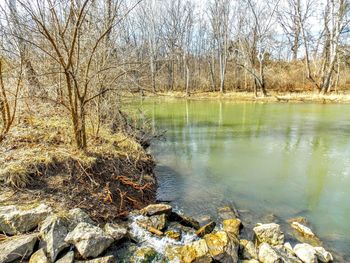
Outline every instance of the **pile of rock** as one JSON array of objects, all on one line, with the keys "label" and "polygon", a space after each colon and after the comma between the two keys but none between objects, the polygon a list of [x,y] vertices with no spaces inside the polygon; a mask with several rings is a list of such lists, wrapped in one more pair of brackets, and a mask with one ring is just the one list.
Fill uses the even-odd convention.
[{"label": "pile of rock", "polygon": [[5,234],[0,242],[0,263],[24,261],[29,259],[29,263],[44,263],[53,262],[66,263],[79,262],[79,259],[96,258],[98,259],[85,261],[95,263],[115,262],[114,257],[109,256],[98,258],[113,243],[125,237],[127,233],[127,229],[107,223],[103,230],[95,224],[83,210],[79,209],[73,209],[61,215],[54,214],[51,208],[45,205],[40,205],[33,208],[19,208],[15,206],[10,206],[0,207],[0,232]]},{"label": "pile of rock", "polygon": [[[107,223],[102,227],[93,222],[85,212],[80,209],[72,209],[66,213],[58,214],[53,213],[51,208],[45,205],[28,208],[19,208],[15,206],[0,207],[0,232],[5,234],[0,240],[0,263],[15,262],[44,263],[53,262],[64,263],[81,262],[100,263],[123,262],[238,262],[253,263],[257,262],[270,263],[297,263],[331,262],[333,259],[331,254],[321,247],[315,247],[306,243],[300,243],[293,246],[285,241],[285,237],[279,225],[275,223],[259,224],[253,229],[254,240],[241,239],[240,235],[243,225],[236,212],[227,207],[218,212],[222,221],[219,228],[213,220],[202,224],[190,217],[173,211],[171,206],[164,204],[157,204],[148,206],[140,211],[134,211],[128,221],[117,224]],[[135,224],[148,235],[157,240],[168,240],[163,248],[159,249],[155,244],[145,243],[133,230]],[[313,236],[312,230],[301,224],[293,222],[291,226],[306,235]],[[192,239],[185,239],[190,235]]]}]

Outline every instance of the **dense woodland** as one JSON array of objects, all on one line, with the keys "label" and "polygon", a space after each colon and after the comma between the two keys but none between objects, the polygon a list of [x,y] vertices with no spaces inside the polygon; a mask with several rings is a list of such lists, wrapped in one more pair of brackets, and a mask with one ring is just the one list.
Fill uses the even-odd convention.
[{"label": "dense woodland", "polygon": [[2,122],[1,140],[12,125],[19,104],[37,104],[42,101],[64,107],[70,114],[77,146],[84,149],[87,145],[86,124],[88,115],[99,124],[108,121],[119,112],[118,107],[121,92],[155,93],[180,91],[190,95],[196,92],[205,91],[219,92],[242,91],[254,92],[256,96],[266,96],[272,91],[311,91],[323,93],[346,91],[349,87],[349,0],[210,0],[206,1],[184,0],[137,0],[133,1],[119,0],[6,0],[1,2],[0,21],[0,70],[1,90],[0,103]]}]

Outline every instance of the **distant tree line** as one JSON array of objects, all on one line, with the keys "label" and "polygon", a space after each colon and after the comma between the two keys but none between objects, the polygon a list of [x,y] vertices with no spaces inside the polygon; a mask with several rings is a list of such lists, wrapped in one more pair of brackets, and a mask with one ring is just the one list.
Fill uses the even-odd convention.
[{"label": "distant tree line", "polygon": [[85,149],[87,145],[86,118],[92,114],[97,126],[108,121],[118,121],[120,92],[131,91],[143,93],[148,92],[180,91],[189,94],[199,91],[252,91],[257,95],[266,96],[272,88],[292,91],[299,85],[306,89],[327,93],[346,85],[349,65],[349,0],[210,0],[206,1],[174,0],[45,0],[5,0],[0,7],[0,101],[1,119],[0,142],[13,122],[19,100],[28,99],[53,103],[63,107],[70,113],[75,140],[78,148]]}]

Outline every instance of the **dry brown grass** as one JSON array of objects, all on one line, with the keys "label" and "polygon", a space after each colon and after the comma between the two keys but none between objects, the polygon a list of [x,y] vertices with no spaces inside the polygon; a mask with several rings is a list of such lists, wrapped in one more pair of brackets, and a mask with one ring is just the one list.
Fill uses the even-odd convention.
[{"label": "dry brown grass", "polygon": [[0,145],[0,202],[8,204],[22,204],[27,205],[45,202],[58,211],[77,207],[82,208],[89,213],[92,218],[98,221],[113,220],[127,215],[130,210],[139,209],[155,201],[156,183],[153,173],[154,163],[153,159],[133,136],[120,132],[114,133],[106,126],[101,126],[96,137],[96,127],[91,124],[87,126],[88,140],[88,148],[84,151],[77,149],[72,137],[71,125],[68,116],[58,116],[54,111],[37,107],[32,107],[31,112],[22,113],[6,138]]},{"label": "dry brown grass", "polygon": [[84,151],[77,150],[72,139],[71,125],[68,118],[56,116],[52,117],[40,116],[42,117],[27,117],[21,120],[21,122],[12,128],[9,134],[0,146],[0,183],[4,185],[18,187],[25,187],[36,176],[41,176],[43,170],[53,165],[66,163],[72,160],[80,164],[85,169],[92,167],[95,163],[98,156],[115,157],[126,156],[139,157],[146,154],[140,145],[131,138],[125,134],[120,133],[112,134],[108,128],[101,128],[97,137],[92,135],[92,128],[88,126],[89,137],[88,150]]},{"label": "dry brown grass", "polygon": [[183,92],[178,91],[174,92],[160,92],[155,95],[151,93],[145,95],[151,97],[163,97],[168,99],[172,99],[187,98],[197,100],[229,100],[237,102],[247,102],[270,103],[276,103],[280,102],[283,103],[287,102],[296,103],[350,103],[350,92],[345,92],[331,93],[323,95],[316,92],[284,92],[278,91],[268,90],[268,96],[264,97],[260,96],[256,97],[253,92],[240,92],[234,91],[226,92],[223,94],[219,92],[198,92],[192,93],[190,97],[189,97]]}]

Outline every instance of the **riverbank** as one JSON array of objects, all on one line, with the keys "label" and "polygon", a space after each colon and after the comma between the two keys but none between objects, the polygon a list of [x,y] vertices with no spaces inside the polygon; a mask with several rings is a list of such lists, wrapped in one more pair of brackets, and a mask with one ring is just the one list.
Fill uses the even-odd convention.
[{"label": "riverbank", "polygon": [[273,222],[269,223],[263,223],[257,222],[253,228],[249,229],[246,222],[242,221],[238,211],[229,207],[223,207],[218,209],[219,222],[208,220],[200,222],[173,209],[170,205],[162,204],[149,205],[141,210],[135,210],[123,221],[99,224],[91,219],[82,209],[74,209],[62,211],[56,214],[52,208],[44,204],[39,204],[35,207],[7,206],[0,206],[0,227],[2,232],[6,234],[1,236],[0,243],[1,254],[0,259],[1,263],[23,261],[31,263],[46,262],[70,263],[77,262],[102,263],[127,262],[182,262],[186,263],[197,262],[235,262],[254,263],[258,262],[271,263],[282,262],[289,263],[302,262],[306,263],[323,262],[342,262],[341,258],[333,258],[332,254],[323,248],[321,242],[301,218],[290,219],[290,223],[293,233],[284,233],[280,225]]},{"label": "riverbank", "polygon": [[69,119],[59,116],[50,115],[23,117],[18,124],[14,125],[0,146],[1,155],[0,160],[0,171],[1,205],[13,205],[23,204],[30,207],[33,203],[43,202],[58,210],[77,208],[83,208],[95,221],[102,222],[127,216],[129,211],[142,208],[146,205],[155,201],[157,185],[153,170],[155,164],[153,159],[135,138],[120,131],[114,132],[105,127],[100,127],[98,135],[88,126],[90,136],[87,149],[83,151],[76,148],[71,137],[71,128]]},{"label": "riverbank", "polygon": [[331,93],[323,95],[316,92],[277,92],[271,91],[266,97],[260,96],[256,97],[253,92],[228,92],[224,93],[216,92],[192,92],[189,96],[183,92],[160,92],[154,93],[146,92],[144,97],[158,98],[156,97],[165,98],[174,98],[183,99],[185,98],[195,100],[230,100],[238,102],[246,102],[269,103],[314,103],[323,104],[342,103],[346,104],[350,103],[350,94],[342,92],[343,93]]},{"label": "riverbank", "polygon": [[[5,213],[10,215],[15,208],[7,208],[12,204],[24,204],[24,210],[28,211],[36,207],[43,202],[50,208],[44,210],[45,217],[53,211],[61,218],[66,226],[67,233],[62,234],[65,239],[69,233],[74,231],[78,225],[73,223],[74,228],[69,226],[72,218],[78,212],[79,223],[88,223],[90,226],[83,225],[82,231],[93,234],[103,231],[102,236],[106,237],[106,221],[117,225],[118,230],[112,233],[118,233],[121,227],[122,238],[112,237],[112,242],[100,255],[82,256],[77,244],[70,241],[63,243],[64,249],[57,255],[57,259],[67,256],[69,262],[78,262],[85,259],[102,258],[95,262],[150,262],[166,260],[167,256],[169,262],[188,262],[204,262],[211,262],[213,257],[206,239],[197,235],[198,226],[205,226],[213,237],[220,245],[220,256],[226,253],[226,248],[231,246],[230,236],[224,228],[224,219],[214,219],[202,220],[181,216],[173,217],[166,212],[156,215],[146,215],[135,210],[137,203],[133,202],[130,198],[139,202],[139,209],[153,202],[156,189],[156,185],[152,183],[152,190],[144,185],[154,180],[153,174],[142,169],[138,170],[131,164],[138,160],[142,159],[146,162],[145,167],[153,170],[153,161],[142,148],[139,143],[120,133],[113,135],[104,130],[98,138],[91,137],[87,154],[68,148],[72,144],[67,141],[69,130],[68,123],[60,119],[43,118],[26,120],[15,126],[1,150],[5,153],[2,165],[33,162],[37,164],[30,173],[25,173],[24,180],[27,189],[15,190],[11,189],[12,193],[2,191],[0,205]],[[341,257],[337,255],[328,247],[319,242],[318,238],[305,240],[304,234],[298,236],[284,227],[285,219],[279,219],[272,216],[268,218],[257,218],[247,221],[243,211],[238,211],[238,217],[233,209],[230,216],[231,222],[237,222],[237,216],[244,227],[240,230],[239,241],[238,251],[237,258],[244,263],[243,257],[244,244],[253,244],[255,253],[259,256],[261,245],[255,243],[256,239],[254,229],[258,224],[269,225],[273,223],[280,226],[279,237],[283,231],[284,241],[283,245],[275,246],[267,243],[270,247],[264,245],[262,255],[267,250],[283,260],[287,249],[284,244],[289,242],[295,255],[295,245],[309,243],[312,247],[306,245],[308,251],[312,254],[316,247],[323,247],[332,252],[335,262],[348,262]],[[17,237],[13,237],[17,232],[3,236],[1,244],[18,244],[22,237],[26,237],[30,245],[34,242],[34,248],[35,256],[32,262],[39,262],[35,257],[42,256],[49,257],[46,250],[40,250],[38,246],[46,231],[51,235],[57,237],[56,233],[61,233],[60,223],[48,223],[52,228],[45,230],[44,223],[38,223],[39,227],[30,226],[31,230],[25,231]],[[115,177],[108,177],[108,173],[115,175],[116,171],[122,175],[128,175],[132,182],[122,177],[117,178],[123,193],[127,192],[126,196],[121,197],[118,190],[114,192],[116,185],[109,186],[106,182],[115,181]],[[296,218],[287,224],[292,228],[292,223],[297,222],[296,227],[310,234],[311,229],[317,229],[318,233],[321,229],[308,225],[304,218]],[[109,156],[108,160],[95,167],[97,153]],[[58,170],[67,175],[80,174],[71,180],[66,177],[62,177]],[[191,191],[206,189],[196,184],[191,184]],[[214,204],[214,199],[206,200],[206,208]],[[107,171],[102,173],[94,173],[91,167]],[[60,162],[52,162],[53,159],[65,161],[66,165],[60,167]],[[33,188],[33,183],[39,178],[42,183]],[[125,199],[123,210],[116,210],[121,205]],[[257,210],[251,208],[250,214],[257,214]],[[113,169],[109,169],[106,165],[113,162]],[[136,192],[137,199],[127,194]],[[169,244],[169,234],[172,249],[166,250]],[[198,205],[201,198],[195,198],[194,202]],[[193,227],[184,226],[190,220]],[[124,260],[117,256],[126,253]],[[84,209],[69,211],[75,207],[79,207]],[[13,165],[8,171],[17,171]],[[185,213],[192,214],[193,209],[189,209]],[[251,263],[260,262],[253,259],[249,259]],[[203,177],[204,173],[192,172]],[[180,184],[176,184],[173,190],[178,189]],[[43,191],[47,185],[50,192]],[[19,218],[16,212],[12,219]],[[7,217],[5,222],[14,222]],[[125,211],[132,211],[129,217]],[[232,160],[226,155],[225,160]],[[228,197],[231,201],[237,198]],[[107,244],[111,241],[107,236]],[[206,102],[201,102],[207,108]],[[183,153],[181,157],[188,158]],[[282,188],[275,188],[275,192]],[[55,158],[46,158],[47,155]],[[119,168],[126,167],[124,171]],[[273,224],[273,229],[278,228]],[[236,258],[236,253],[231,255]],[[58,180],[46,180],[49,178]],[[25,219],[19,222],[29,221]],[[67,164],[70,169],[66,170]],[[78,189],[79,195],[75,194]],[[95,243],[93,238],[90,242]],[[204,256],[193,259],[200,255]],[[295,193],[290,191],[294,197]],[[186,201],[191,201],[186,197]]]}]

